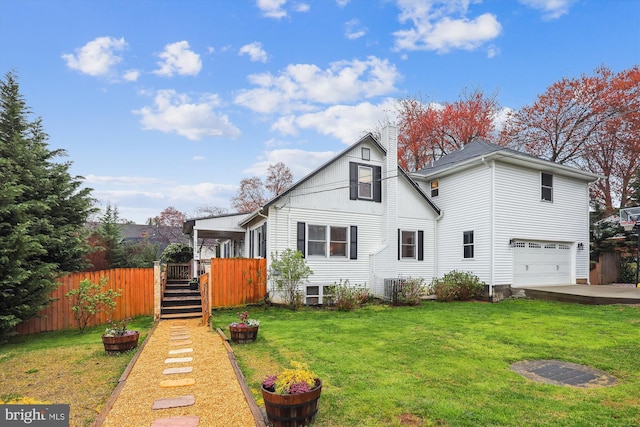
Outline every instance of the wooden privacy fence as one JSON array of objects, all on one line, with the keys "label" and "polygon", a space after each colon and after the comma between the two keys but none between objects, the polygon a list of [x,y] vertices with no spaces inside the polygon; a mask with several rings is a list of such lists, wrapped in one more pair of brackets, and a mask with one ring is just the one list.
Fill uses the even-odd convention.
[{"label": "wooden privacy fence", "polygon": [[108,319],[119,320],[129,317],[144,315],[153,315],[154,309],[154,268],[121,268],[91,272],[73,273],[62,277],[58,280],[60,284],[50,295],[55,300],[37,315],[38,316],[20,324],[15,329],[20,334],[30,334],[49,331],[72,329],[77,327],[71,307],[73,305],[65,295],[69,291],[78,287],[80,281],[87,279],[97,284],[102,276],[107,277],[106,288],[122,290],[122,295],[116,299],[116,309],[110,313],[97,315],[88,325],[93,326],[106,323]]},{"label": "wooden privacy fence", "polygon": [[618,280],[620,266],[620,261],[621,257],[619,252],[605,252],[600,254],[599,261],[595,264],[594,268],[590,270],[590,283],[593,285],[605,285],[613,283]]},{"label": "wooden privacy fence", "polygon": [[212,308],[219,307],[227,307],[255,303],[262,301],[267,291],[267,284],[266,259],[225,258],[223,259],[215,258],[211,260],[210,279],[210,299]]}]

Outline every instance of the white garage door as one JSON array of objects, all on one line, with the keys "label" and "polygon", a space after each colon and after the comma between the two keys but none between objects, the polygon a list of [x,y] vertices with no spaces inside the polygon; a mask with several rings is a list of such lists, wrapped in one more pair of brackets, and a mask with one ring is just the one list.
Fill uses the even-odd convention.
[{"label": "white garage door", "polygon": [[571,268],[572,264],[571,259],[571,245],[564,243],[525,241],[516,241],[514,251],[514,285],[518,286],[529,285],[562,285],[571,283]]}]

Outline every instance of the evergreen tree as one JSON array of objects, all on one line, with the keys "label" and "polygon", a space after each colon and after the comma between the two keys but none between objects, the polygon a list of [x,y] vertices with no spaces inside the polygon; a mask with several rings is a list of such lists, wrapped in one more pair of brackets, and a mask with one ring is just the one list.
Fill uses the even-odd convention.
[{"label": "evergreen tree", "polygon": [[118,223],[119,217],[117,206],[112,207],[108,204],[104,214],[100,220],[100,225],[98,229],[98,233],[102,239],[106,256],[107,264],[107,268],[118,268],[125,267],[123,236],[121,228]]},{"label": "evergreen tree", "polygon": [[87,248],[83,230],[88,217],[92,211],[93,200],[90,196],[90,189],[81,188],[82,178],[69,175],[70,162],[55,161],[66,154],[64,150],[50,150],[47,143],[48,135],[43,131],[41,118],[29,121],[30,112],[20,92],[15,74],[9,71],[0,82],[0,340],[5,339],[16,325],[34,316],[50,302],[49,294],[57,285],[56,279],[61,273],[79,270],[82,266]]}]

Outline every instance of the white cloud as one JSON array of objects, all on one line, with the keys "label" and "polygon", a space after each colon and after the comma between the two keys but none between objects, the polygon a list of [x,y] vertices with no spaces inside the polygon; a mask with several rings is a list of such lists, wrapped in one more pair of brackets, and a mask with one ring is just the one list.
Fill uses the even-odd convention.
[{"label": "white cloud", "polygon": [[297,149],[279,149],[265,152],[264,152],[260,160],[256,162],[250,167],[243,170],[243,174],[261,176],[266,174],[269,165],[283,162],[291,171],[295,181],[299,180],[319,167],[335,156],[337,153],[331,151],[319,152],[308,151]]},{"label": "white cloud", "polygon": [[191,159],[194,161],[202,161],[207,159],[203,156],[195,156]]},{"label": "white cloud", "polygon": [[419,2],[412,0],[397,0],[400,11],[399,19],[401,23],[411,22],[413,27],[395,32],[396,41],[395,46],[396,50],[434,50],[440,53],[445,53],[453,49],[475,50],[485,43],[498,37],[501,33],[502,27],[493,14],[486,13],[474,18],[467,18],[469,0],[450,0],[446,1],[438,0]]},{"label": "white cloud", "polygon": [[139,70],[127,70],[123,75],[123,79],[126,81],[133,82],[137,81],[140,75],[141,74]]},{"label": "white cloud", "polygon": [[299,3],[294,5],[294,11],[304,13],[304,12],[308,12],[310,9],[310,5],[306,3]]},{"label": "white cloud", "polygon": [[75,54],[63,54],[62,56],[69,68],[91,76],[102,76],[113,77],[115,74],[114,67],[123,60],[115,53],[127,49],[127,44],[124,38],[117,39],[110,37],[98,37],[80,48],[75,48]]},{"label": "white cloud", "polygon": [[167,188],[164,191],[170,201],[178,201],[183,200],[195,202],[199,202],[206,205],[213,201],[221,194],[230,194],[229,199],[232,193],[236,190],[236,186],[228,184],[217,184],[204,182],[206,183],[198,183],[190,185],[180,185]]},{"label": "white cloud", "polygon": [[388,98],[378,104],[373,104],[366,102],[353,106],[345,105],[334,105],[320,112],[308,113],[297,116],[293,115],[282,117],[272,125],[271,130],[279,132],[284,135],[297,135],[301,129],[312,129],[321,134],[334,137],[346,144],[353,144],[367,132],[372,130],[378,125],[387,121],[395,121],[396,100]]},{"label": "white cloud", "polygon": [[257,112],[264,113],[302,111],[313,111],[319,108],[314,104],[332,104],[356,101],[365,98],[387,95],[396,91],[395,84],[401,77],[395,66],[384,60],[371,56],[365,60],[341,61],[332,63],[328,69],[324,70],[313,64],[293,64],[277,75],[269,73],[249,75],[250,82],[260,87],[254,89],[241,91],[236,98],[235,102]]},{"label": "white cloud", "polygon": [[346,6],[350,1],[351,0],[336,0],[337,5],[342,8]]},{"label": "white cloud", "polygon": [[219,104],[218,96],[214,94],[203,94],[198,101],[194,102],[186,95],[180,94],[173,90],[161,90],[156,93],[153,107],[144,107],[133,112],[141,116],[141,124],[144,130],[158,130],[165,133],[175,133],[191,140],[199,140],[205,137],[213,136],[234,138],[240,135],[239,129],[229,121],[227,116],[214,110]]},{"label": "white cloud", "polygon": [[242,46],[239,51],[239,55],[248,55],[252,62],[259,62],[266,63],[268,58],[266,51],[262,48],[262,44],[258,42],[253,42],[253,43]]},{"label": "white cloud", "polygon": [[167,44],[164,51],[157,55],[163,60],[157,63],[160,68],[153,72],[161,76],[170,77],[175,73],[182,75],[197,75],[200,71],[202,67],[202,62],[199,55],[189,49],[189,43],[185,40],[171,44]]},{"label": "white cloud", "polygon": [[358,19],[353,19],[345,23],[345,37],[351,40],[357,39],[363,36],[368,32],[368,28],[362,26]]},{"label": "white cloud", "polygon": [[281,8],[286,4],[286,0],[257,0],[256,3],[257,7],[261,10],[263,16],[271,18],[279,19],[287,16],[287,12]]},{"label": "white cloud", "polygon": [[543,19],[548,20],[556,19],[569,12],[569,9],[576,0],[517,0],[522,4],[526,6],[543,12]]},{"label": "white cloud", "polygon": [[155,178],[150,177],[128,176],[101,176],[90,174],[85,177],[85,182],[93,184],[99,184],[122,185],[141,185],[158,184],[162,182],[162,180]]}]

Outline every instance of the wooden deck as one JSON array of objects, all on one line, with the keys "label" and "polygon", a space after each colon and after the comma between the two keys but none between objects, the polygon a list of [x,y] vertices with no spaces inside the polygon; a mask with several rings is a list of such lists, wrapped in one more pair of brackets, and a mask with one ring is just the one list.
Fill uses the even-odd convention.
[{"label": "wooden deck", "polygon": [[640,304],[640,288],[626,287],[620,287],[605,285],[601,286],[593,285],[568,285],[564,286],[554,286],[526,287],[522,288],[526,296],[533,299],[567,302],[592,305],[615,304]]}]

